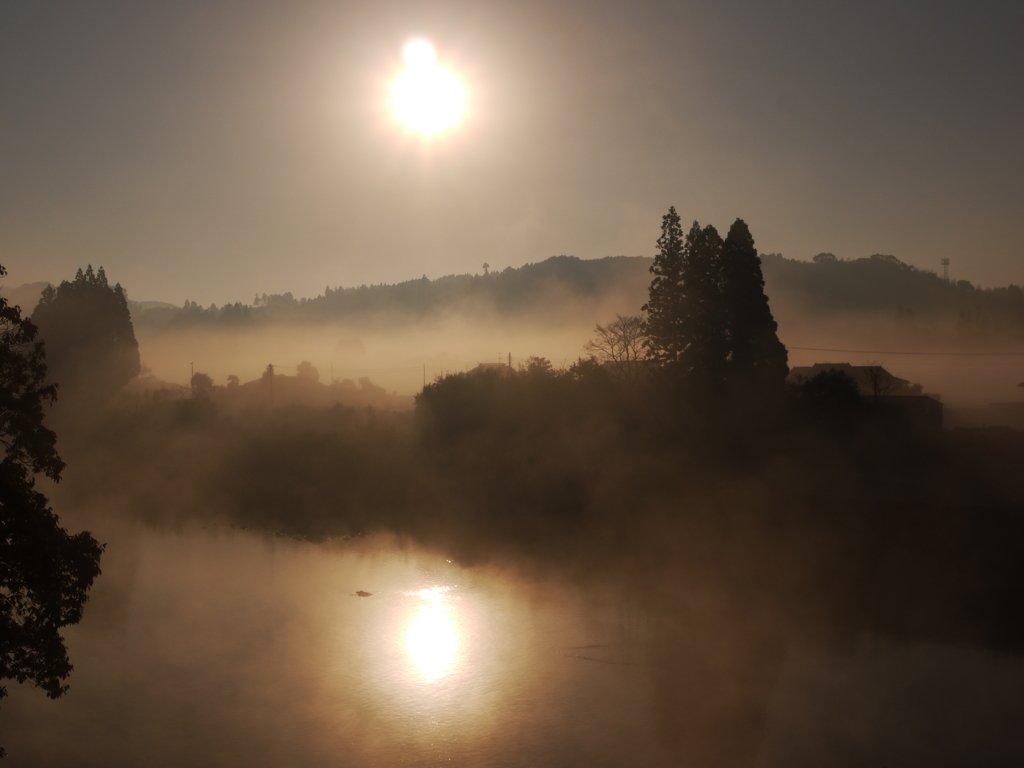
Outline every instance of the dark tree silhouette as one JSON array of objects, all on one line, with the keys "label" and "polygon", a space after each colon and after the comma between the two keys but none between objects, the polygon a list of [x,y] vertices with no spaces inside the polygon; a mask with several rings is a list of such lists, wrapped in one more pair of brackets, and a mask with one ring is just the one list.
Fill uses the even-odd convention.
[{"label": "dark tree silhouette", "polygon": [[90,265],[84,273],[80,269],[73,281],[63,281],[58,288],[48,287],[44,292],[32,318],[46,344],[51,379],[61,384],[66,407],[70,396],[74,408],[80,407],[82,400],[102,404],[118,393],[123,386],[140,371],[139,353],[125,294],[119,283],[110,288],[102,266],[95,274]]},{"label": "dark tree silhouette", "polygon": [[201,398],[208,397],[213,389],[214,385],[213,379],[207,374],[200,372],[196,372],[191,379],[191,387],[194,398]]},{"label": "dark tree silhouette", "polygon": [[551,362],[547,358],[535,356],[530,356],[519,365],[519,371],[525,374],[530,375],[544,376],[553,374],[553,368]]},{"label": "dark tree silhouette", "polygon": [[722,247],[721,258],[721,300],[730,353],[728,364],[728,375],[735,389],[762,395],[783,393],[788,370],[788,352],[777,336],[777,324],[772,315],[764,288],[761,262],[748,227],[742,219],[737,219],[731,227]]},{"label": "dark tree silhouette", "polygon": [[880,365],[869,365],[865,371],[871,394],[876,403],[882,397],[893,394],[900,389],[900,380],[887,371]]},{"label": "dark tree silhouette", "polygon": [[584,344],[584,350],[598,362],[609,366],[618,378],[630,382],[634,382],[640,379],[644,370],[644,346],[646,339],[646,327],[642,316],[624,316],[617,314],[615,319],[606,325],[597,325],[595,331],[596,337]]},{"label": "dark tree silhouette", "polygon": [[297,367],[297,375],[301,378],[307,379],[315,382],[319,382],[320,375],[318,370],[310,361],[301,361]]},{"label": "dark tree silhouette", "polygon": [[[41,473],[57,482],[64,465],[56,451],[54,432],[43,425],[44,407],[56,400],[57,386],[46,382],[47,369],[42,341],[36,341],[37,328],[0,296],[0,440],[5,454],[0,462],[0,680],[29,681],[43,689],[51,699],[60,697],[68,688],[63,682],[72,670],[59,628],[79,621],[91,585],[98,574],[102,548],[88,532],[71,535],[61,527],[45,496],[34,489],[34,474]],[[0,685],[0,700],[8,694],[6,688]]]},{"label": "dark tree silhouette", "polygon": [[648,314],[648,334],[647,347],[651,358],[667,373],[707,387],[719,384],[724,377],[728,348],[721,304],[721,258],[722,240],[713,226],[702,227],[695,221],[684,239],[678,215],[673,206],[663,218],[662,233],[658,241],[658,253],[650,270],[655,276],[649,288],[649,301],[643,308]]},{"label": "dark tree silhouette", "polygon": [[668,213],[663,217],[661,234],[657,242],[658,252],[649,271],[654,275],[649,290],[649,301],[642,308],[647,314],[647,346],[650,358],[659,365],[664,367],[676,364],[684,347],[682,308],[684,302],[683,273],[684,251],[684,238],[679,217],[674,207],[670,207]]}]

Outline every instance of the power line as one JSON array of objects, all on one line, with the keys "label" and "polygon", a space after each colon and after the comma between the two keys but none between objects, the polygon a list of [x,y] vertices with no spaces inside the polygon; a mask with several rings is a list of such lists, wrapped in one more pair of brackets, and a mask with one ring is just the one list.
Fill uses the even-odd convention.
[{"label": "power line", "polygon": [[863,350],[795,347],[786,345],[788,350],[848,353],[857,354],[903,355],[942,356],[1024,356],[1024,351],[1010,352],[1006,351],[992,352],[947,352],[913,351],[873,350]]},{"label": "power line", "polygon": [[[417,366],[386,368],[365,368],[356,366],[350,367],[341,367],[333,369],[339,372],[364,372],[369,373],[392,372],[405,372],[420,371],[423,365],[415,365]],[[433,366],[427,365],[425,369],[430,370],[452,369],[452,366],[443,366],[437,365]]]}]

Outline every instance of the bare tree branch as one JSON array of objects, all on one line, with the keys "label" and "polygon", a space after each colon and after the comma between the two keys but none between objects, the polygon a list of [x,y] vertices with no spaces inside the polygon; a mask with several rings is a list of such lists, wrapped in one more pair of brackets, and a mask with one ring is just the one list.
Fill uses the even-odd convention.
[{"label": "bare tree branch", "polygon": [[606,325],[597,325],[595,329],[596,337],[585,344],[584,350],[603,364],[608,364],[613,371],[627,381],[636,381],[642,375],[645,352],[645,341],[647,337],[646,324],[641,316],[624,316],[617,314],[615,319]]}]

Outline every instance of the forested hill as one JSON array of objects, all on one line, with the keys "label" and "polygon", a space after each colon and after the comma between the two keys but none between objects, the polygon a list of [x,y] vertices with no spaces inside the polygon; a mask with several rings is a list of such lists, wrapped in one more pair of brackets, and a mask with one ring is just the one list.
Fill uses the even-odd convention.
[{"label": "forested hill", "polygon": [[[366,285],[348,288],[327,288],[319,297],[295,299],[290,293],[257,296],[252,305],[238,304],[203,308],[190,301],[182,308],[132,306],[137,326],[153,328],[209,324],[232,325],[279,321],[371,321],[384,317],[409,320],[440,315],[519,317],[555,320],[560,312],[568,314],[586,310],[637,312],[646,300],[652,260],[644,257],[611,257],[587,261],[569,256],[557,256],[538,263],[482,274],[451,275],[431,280],[425,277],[392,285]],[[952,322],[962,329],[1024,338],[1024,291],[1014,284],[1003,288],[981,289],[964,280],[949,283],[934,273],[906,265],[893,256],[879,255],[853,260],[840,260],[829,254],[820,254],[811,261],[792,260],[777,254],[762,254],[766,290],[776,312],[837,313],[876,313],[906,322]]]},{"label": "forested hill", "polygon": [[183,308],[144,309],[133,307],[133,315],[140,326],[178,326],[208,323],[228,325],[268,320],[283,321],[355,321],[385,317],[399,319],[417,319],[433,315],[496,315],[500,317],[537,316],[542,319],[576,311],[583,306],[595,307],[610,304],[625,312],[637,312],[646,299],[651,258],[620,256],[584,261],[572,256],[556,256],[541,262],[484,274],[449,275],[432,280],[425,277],[400,283],[328,288],[317,297],[296,299],[291,293],[256,296],[252,305],[238,304],[204,308],[188,301]]},{"label": "forested hill", "polygon": [[1017,285],[982,290],[965,280],[947,281],[933,272],[921,270],[902,262],[894,256],[877,254],[867,258],[844,260],[823,252],[809,262],[788,259],[778,254],[761,254],[767,292],[775,305],[788,310],[820,315],[842,313],[871,313],[890,317],[901,323],[918,324],[954,324],[958,332],[970,335],[1005,336],[1024,339],[1024,291]]},{"label": "forested hill", "polygon": [[853,260],[838,259],[831,254],[821,253],[810,262],[788,259],[779,254],[761,254],[763,269],[768,289],[774,288],[802,302],[807,307],[822,310],[901,310],[926,314],[944,314],[977,308],[993,311],[1016,311],[1016,322],[1024,321],[1024,293],[1019,286],[1011,285],[1005,288],[979,289],[966,280],[948,282],[933,272],[920,270],[902,262],[894,256],[877,254],[870,257]]}]

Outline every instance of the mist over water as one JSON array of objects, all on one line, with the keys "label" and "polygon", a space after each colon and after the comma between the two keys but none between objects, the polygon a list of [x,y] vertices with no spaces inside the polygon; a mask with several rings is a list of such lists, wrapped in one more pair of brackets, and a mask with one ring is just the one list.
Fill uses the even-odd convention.
[{"label": "mist over water", "polygon": [[748,707],[759,724],[757,766],[788,766],[888,764],[1003,765],[1020,755],[1024,705],[1024,661],[966,646],[892,640],[865,632],[840,645],[796,639],[785,627],[765,627],[755,606],[738,612],[711,593],[689,595],[682,615],[662,615],[640,594],[482,565],[468,569],[391,537],[315,545],[217,526],[191,526],[175,531],[119,525],[104,527],[110,553],[85,622],[66,633],[76,668],[72,691],[57,706],[32,690],[19,690],[3,707],[10,762],[14,766],[253,765],[669,765],[731,751],[720,740],[738,740],[740,756],[750,736],[734,715],[717,720],[707,712]]},{"label": "mist over water", "polygon": [[467,371],[482,363],[507,363],[511,354],[514,366],[530,355],[539,355],[566,365],[576,360],[593,328],[588,316],[564,327],[546,328],[530,324],[501,325],[494,322],[479,322],[458,318],[380,328],[353,327],[339,324],[285,327],[247,331],[202,330],[140,335],[140,349],[144,362],[158,379],[186,384],[190,374],[189,366],[181,367],[181,361],[194,362],[196,369],[211,375],[217,384],[224,384],[228,375],[239,375],[244,382],[258,378],[268,363],[274,363],[280,373],[293,376],[298,363],[307,359],[318,369],[322,381],[327,383],[332,372],[337,380],[367,377],[390,392],[409,397],[422,390],[424,375],[428,384],[440,375]]},{"label": "mist over water", "polygon": [[[197,330],[139,335],[141,355],[154,377],[186,385],[190,374],[189,361],[222,385],[232,373],[245,381],[256,379],[269,362],[279,366],[279,372],[292,376],[298,363],[307,359],[317,367],[325,383],[333,371],[336,379],[367,377],[390,392],[410,397],[438,376],[470,370],[480,363],[507,362],[510,355],[515,366],[531,355],[546,357],[557,365],[566,367],[583,355],[583,346],[593,335],[594,325],[618,313],[636,313],[638,306],[620,305],[607,314],[586,313],[555,326],[470,320],[457,318],[391,326],[378,329],[339,324],[246,330]],[[923,385],[926,392],[938,394],[948,406],[978,406],[1019,399],[1017,385],[1023,378],[1020,355],[967,355],[942,353],[1001,351],[1014,348],[1012,341],[982,345],[958,342],[922,331],[895,335],[890,317],[860,314],[828,319],[786,310],[782,303],[779,334],[788,345],[790,366],[806,366],[821,362],[881,365],[901,377]],[[934,354],[894,354],[889,352],[924,350]]]},{"label": "mist over water", "polygon": [[615,595],[586,594],[559,582],[532,583],[511,572],[485,568],[466,569],[386,537],[355,543],[317,546],[220,528],[191,527],[174,533],[127,527],[113,533],[103,588],[94,592],[89,620],[66,635],[77,666],[75,693],[56,708],[41,696],[21,695],[4,709],[12,765],[352,765],[521,764],[622,765],[641,755],[647,764],[664,764],[649,722],[651,682],[642,663],[643,628]]}]

